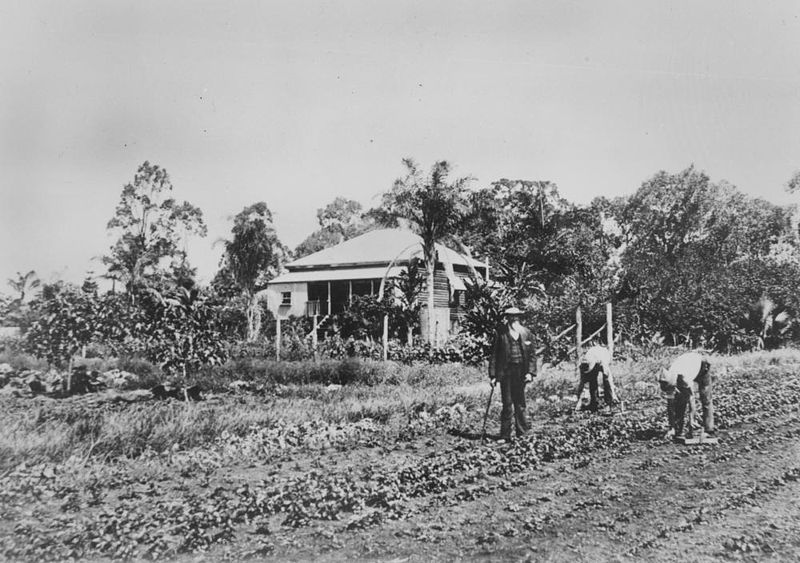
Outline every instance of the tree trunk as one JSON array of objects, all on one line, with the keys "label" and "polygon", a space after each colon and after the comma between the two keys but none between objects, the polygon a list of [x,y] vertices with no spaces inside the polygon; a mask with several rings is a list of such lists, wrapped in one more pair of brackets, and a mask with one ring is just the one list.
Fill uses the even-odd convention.
[{"label": "tree trunk", "polygon": [[261,311],[259,305],[259,300],[257,294],[253,293],[253,294],[248,295],[248,302],[246,314],[247,322],[247,341],[252,342],[256,340],[260,334],[261,318]]},{"label": "tree trunk", "polygon": [[410,348],[413,344],[413,322],[407,322],[407,344]]}]

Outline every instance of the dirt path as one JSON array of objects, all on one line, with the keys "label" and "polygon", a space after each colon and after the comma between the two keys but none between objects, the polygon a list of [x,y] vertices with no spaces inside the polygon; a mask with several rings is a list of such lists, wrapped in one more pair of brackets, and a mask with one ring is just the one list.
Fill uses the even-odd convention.
[{"label": "dirt path", "polygon": [[[489,477],[418,500],[409,518],[372,525],[363,530],[348,530],[344,522],[322,522],[300,530],[284,529],[276,518],[265,536],[252,529],[240,529],[237,543],[190,559],[203,560],[247,555],[276,560],[361,560],[412,561],[464,559],[558,561],[632,561],[644,559],[659,561],[704,561],[715,558],[743,560],[800,560],[800,418],[796,410],[755,425],[740,426],[724,433],[718,446],[686,448],[664,441],[634,442],[628,448],[595,452],[578,460],[557,461],[507,478]],[[362,451],[356,463],[396,464],[397,468],[449,447],[481,448],[480,444],[447,436],[395,449]],[[338,455],[337,467],[344,463]]]}]

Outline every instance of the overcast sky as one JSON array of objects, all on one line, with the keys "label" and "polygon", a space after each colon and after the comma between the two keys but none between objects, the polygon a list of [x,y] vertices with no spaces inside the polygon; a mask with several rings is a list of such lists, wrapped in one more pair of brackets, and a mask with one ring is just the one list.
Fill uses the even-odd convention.
[{"label": "overcast sky", "polygon": [[717,181],[725,179],[747,192],[781,204],[791,201],[783,186],[800,164],[800,2],[783,2],[596,2],[401,2],[265,2],[120,2],[1,0],[0,13],[0,291],[9,292],[5,279],[34,268],[42,279],[80,281],[88,270],[103,271],[97,259],[112,244],[105,231],[122,189],[145,159],[169,171],[177,197],[201,207],[209,227],[209,237],[192,242],[190,258],[204,282],[214,276],[221,248],[213,242],[229,234],[233,214],[261,199],[274,211],[279,237],[292,248],[316,228],[316,210],[341,195],[371,206],[402,172],[401,157],[412,156],[427,168],[435,160],[450,159],[457,175],[473,175],[479,188],[501,177],[554,181],[568,200],[587,204],[594,196],[630,194],[658,170],[678,171],[693,163]]}]

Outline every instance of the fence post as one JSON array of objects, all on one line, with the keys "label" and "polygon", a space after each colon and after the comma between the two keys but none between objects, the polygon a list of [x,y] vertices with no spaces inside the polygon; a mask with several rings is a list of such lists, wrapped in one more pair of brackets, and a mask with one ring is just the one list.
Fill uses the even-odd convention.
[{"label": "fence post", "polygon": [[314,361],[317,362],[319,358],[318,357],[318,337],[317,333],[318,321],[318,315],[314,314],[313,317],[312,342],[312,346]]},{"label": "fence post", "polygon": [[613,320],[612,303],[607,301],[606,308],[606,317],[607,339],[607,345],[609,354],[613,359],[614,347],[614,341]]},{"label": "fence post", "polygon": [[388,314],[384,314],[383,319],[382,343],[383,347],[383,361],[388,361]]},{"label": "fence post", "polygon": [[276,340],[275,342],[276,360],[280,362],[281,352],[281,322],[279,316],[276,315]]},{"label": "fence post", "polygon": [[582,314],[580,304],[576,309],[575,317],[576,327],[576,369],[578,376],[579,381],[580,379],[580,365],[582,353]]}]

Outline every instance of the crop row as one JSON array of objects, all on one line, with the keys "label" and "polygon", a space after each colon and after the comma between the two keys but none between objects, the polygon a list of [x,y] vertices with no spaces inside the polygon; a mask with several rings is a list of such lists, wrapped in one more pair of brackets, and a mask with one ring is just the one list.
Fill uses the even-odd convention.
[{"label": "crop row", "polygon": [[[158,499],[151,503],[124,502],[114,509],[102,508],[81,519],[69,514],[43,522],[33,517],[19,523],[14,534],[0,539],[3,556],[13,559],[65,559],[101,555],[117,558],[154,558],[197,550],[233,539],[236,527],[282,514],[284,526],[303,527],[316,520],[347,520],[350,528],[367,526],[389,519],[405,518],[413,511],[411,499],[437,495],[454,489],[467,490],[469,484],[490,477],[506,477],[530,470],[552,460],[579,457],[602,448],[622,450],[633,441],[659,436],[665,428],[661,408],[641,410],[614,418],[564,416],[555,424],[519,440],[505,451],[461,442],[449,450],[400,467],[368,467],[357,471],[324,472],[312,471],[296,477],[232,489],[218,488],[201,494],[189,493],[176,500]],[[715,397],[719,426],[724,428],[796,407],[800,402],[800,384],[771,377],[755,381],[741,373],[718,383]],[[35,491],[35,495],[62,498],[68,505],[70,491],[47,490],[47,482],[30,475],[25,490]],[[23,476],[18,472],[0,481],[0,491],[19,491]]]}]

